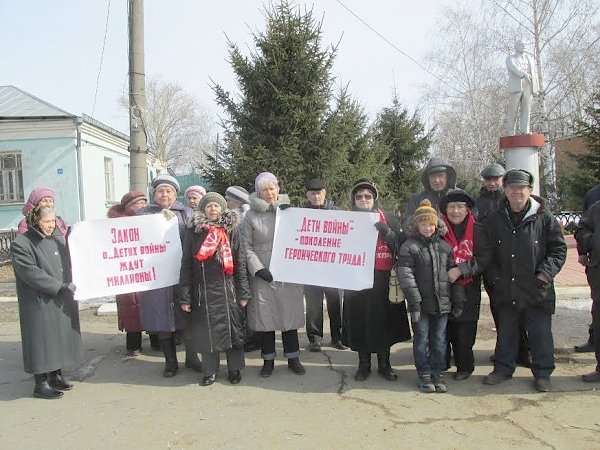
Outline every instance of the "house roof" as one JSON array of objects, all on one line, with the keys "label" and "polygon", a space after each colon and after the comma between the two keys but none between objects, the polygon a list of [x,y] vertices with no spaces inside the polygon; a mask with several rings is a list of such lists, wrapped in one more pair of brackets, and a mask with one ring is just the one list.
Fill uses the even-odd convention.
[{"label": "house roof", "polygon": [[52,118],[76,117],[76,116],[30,94],[14,86],[0,86],[0,118],[9,118],[13,119],[20,118],[42,118],[40,117]]}]

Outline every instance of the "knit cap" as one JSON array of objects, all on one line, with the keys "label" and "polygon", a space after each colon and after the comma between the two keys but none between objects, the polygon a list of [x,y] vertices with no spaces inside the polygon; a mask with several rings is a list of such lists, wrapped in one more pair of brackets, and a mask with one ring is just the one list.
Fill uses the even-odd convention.
[{"label": "knit cap", "polygon": [[199,185],[193,185],[189,187],[184,191],[184,198],[188,198],[189,193],[197,195],[200,199],[201,198],[206,194],[206,192],[205,188]]},{"label": "knit cap", "polygon": [[278,183],[278,180],[274,174],[270,172],[262,172],[256,177],[255,182],[255,192],[259,192],[260,188],[260,185],[266,181],[270,182],[276,185],[277,187]]},{"label": "knit cap", "polygon": [[55,200],[55,195],[52,189],[44,187],[37,187],[39,188],[34,188],[31,192],[27,202],[22,209],[22,212],[25,216],[32,209],[44,198],[49,197]]},{"label": "knit cap", "polygon": [[243,204],[249,204],[249,194],[247,190],[240,186],[231,186],[226,189],[225,195],[225,199],[230,200],[237,201]]},{"label": "knit cap", "polygon": [[123,196],[121,200],[121,205],[125,208],[127,208],[131,206],[136,202],[139,200],[144,199],[142,200],[147,200],[147,199],[146,195],[139,191],[130,191]]},{"label": "knit cap", "polygon": [[152,182],[152,188],[155,190],[162,186],[169,186],[173,188],[178,193],[180,189],[179,183],[176,178],[170,175],[166,174],[161,174],[154,178]]},{"label": "knit cap", "polygon": [[222,211],[225,211],[227,208],[227,204],[225,198],[217,192],[207,192],[202,198],[199,205],[199,211],[204,212],[205,207],[209,203],[214,202],[218,203],[221,207]]},{"label": "knit cap", "polygon": [[436,210],[432,207],[431,203],[428,199],[424,199],[416,210],[411,220],[415,224],[426,222],[436,226],[438,225],[438,216]]}]

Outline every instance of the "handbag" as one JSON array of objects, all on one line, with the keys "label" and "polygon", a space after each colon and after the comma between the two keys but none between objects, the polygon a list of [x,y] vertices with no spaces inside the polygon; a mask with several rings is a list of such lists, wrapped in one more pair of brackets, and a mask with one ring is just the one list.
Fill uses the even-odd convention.
[{"label": "handbag", "polygon": [[403,291],[399,283],[396,273],[395,267],[390,271],[389,288],[389,294],[388,296],[389,302],[394,304],[403,303],[405,300],[405,296]]}]

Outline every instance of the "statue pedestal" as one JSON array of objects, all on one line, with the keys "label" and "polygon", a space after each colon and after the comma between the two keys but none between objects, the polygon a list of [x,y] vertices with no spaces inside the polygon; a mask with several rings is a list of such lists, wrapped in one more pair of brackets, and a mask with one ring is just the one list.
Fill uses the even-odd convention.
[{"label": "statue pedestal", "polygon": [[534,178],[533,194],[539,195],[540,189],[539,164],[539,151],[544,145],[546,137],[542,134],[527,134],[525,135],[504,136],[499,138],[499,146],[505,153],[505,166],[507,170],[515,168],[518,169],[524,169],[533,174]]}]

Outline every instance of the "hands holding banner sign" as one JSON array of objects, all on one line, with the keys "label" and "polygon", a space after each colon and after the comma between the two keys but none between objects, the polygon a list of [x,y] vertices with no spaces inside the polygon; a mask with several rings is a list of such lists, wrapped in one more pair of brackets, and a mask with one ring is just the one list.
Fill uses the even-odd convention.
[{"label": "hands holding banner sign", "polygon": [[[75,224],[69,237],[69,249],[72,263],[73,283],[77,288],[74,299],[80,300],[118,294],[143,291],[177,284],[179,280],[182,251],[177,218],[166,220],[164,214],[156,214],[79,222]],[[92,241],[95,246],[89,246]]]},{"label": "hands holding banner sign", "polygon": [[374,225],[379,219],[379,214],[372,213],[302,208],[289,208],[284,211],[277,211],[273,249],[269,268],[274,280],[294,283],[355,290],[360,290],[372,287],[376,244],[378,232]]}]

